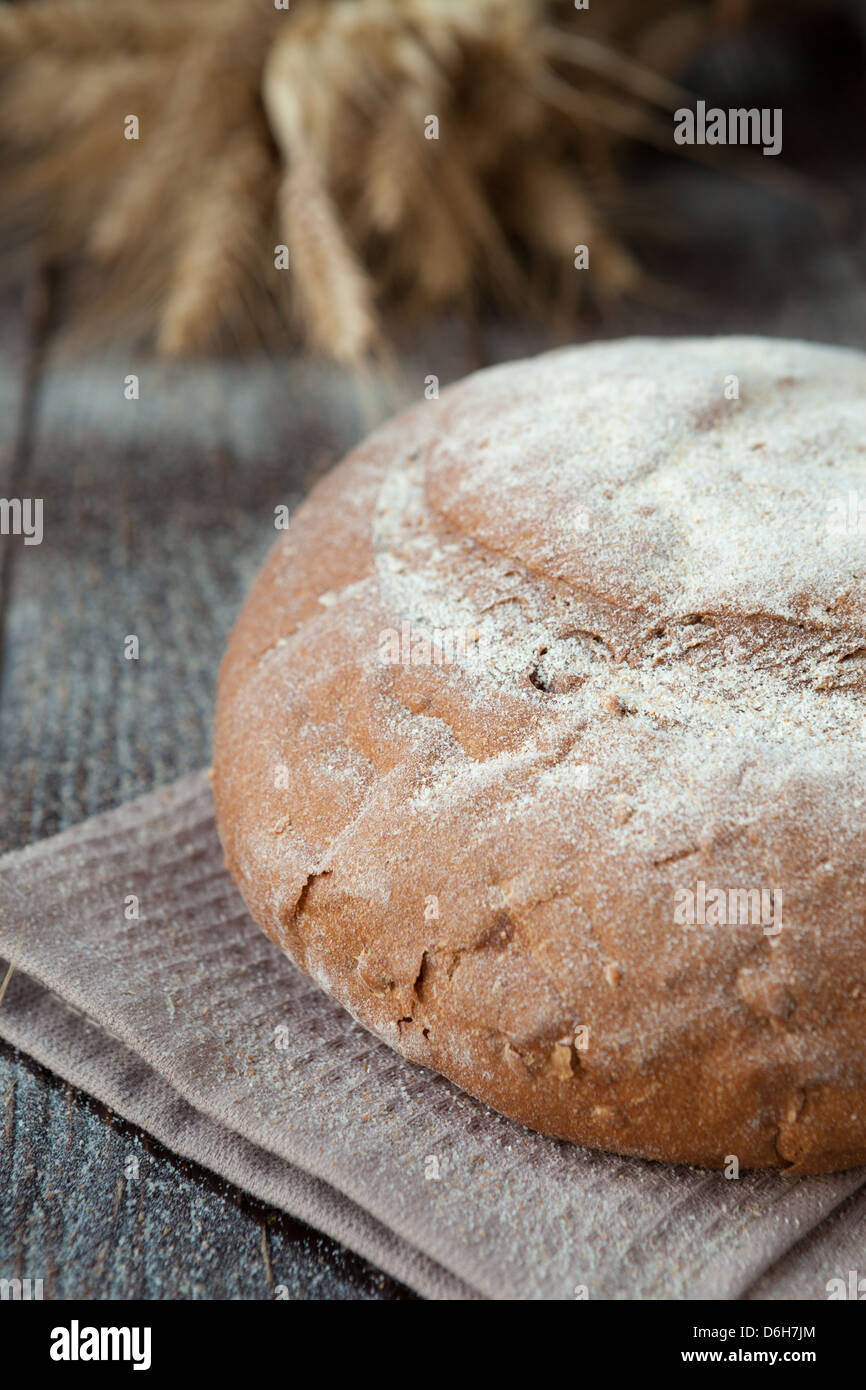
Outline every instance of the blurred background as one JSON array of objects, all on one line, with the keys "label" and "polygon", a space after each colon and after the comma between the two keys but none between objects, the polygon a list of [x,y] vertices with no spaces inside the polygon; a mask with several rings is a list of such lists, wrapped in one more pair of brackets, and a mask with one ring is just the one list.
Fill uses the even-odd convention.
[{"label": "blurred background", "polygon": [[[0,496],[44,498],[43,545],[0,536],[0,850],[20,847],[207,763],[216,673],[227,631],[274,536],[274,507],[295,507],[313,481],[387,412],[480,366],[567,342],[636,334],[754,333],[866,346],[866,4],[724,0],[522,4],[515,0],[294,0],[288,11],[254,1],[35,0],[0,6],[0,222],[5,280],[0,348]],[[46,1273],[46,1296],[268,1298],[280,1282],[296,1297],[377,1298],[410,1296],[355,1256],[185,1162],[1,1044],[0,1266]],[[742,148],[686,150],[673,143],[673,110],[701,99],[717,107],[782,108],[783,150],[776,159]],[[128,1155],[140,1158],[142,1181],[116,1187]],[[123,661],[123,638],[139,635],[141,660]],[[574,268],[577,244],[589,247],[589,270]],[[438,140],[426,139],[428,117],[438,117]]]}]

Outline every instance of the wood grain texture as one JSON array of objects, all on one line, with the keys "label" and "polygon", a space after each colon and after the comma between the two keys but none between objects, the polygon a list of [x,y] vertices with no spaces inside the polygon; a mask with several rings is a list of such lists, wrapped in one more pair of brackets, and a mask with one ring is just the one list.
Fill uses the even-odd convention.
[{"label": "wood grain texture", "polygon": [[[288,369],[284,363],[180,369],[119,360],[85,366],[43,360],[31,389],[39,426],[24,451],[13,436],[6,455],[16,494],[44,498],[45,538],[38,548],[7,537],[0,722],[3,769],[0,844],[4,850],[38,839],[208,762],[214,679],[227,631],[255,570],[274,537],[273,510],[278,503],[294,507],[311,476],[338,457],[364,430],[352,383],[328,369]],[[410,1297],[407,1291],[328,1239],[218,1182],[4,1048],[0,1050],[0,1099],[5,1110],[0,1155],[0,1277],[43,1277],[53,1297],[272,1298],[277,1284],[304,1298]],[[123,377],[133,370],[141,374],[141,400],[124,400]],[[140,638],[140,660],[124,660],[124,638],[133,632]],[[142,1177],[133,1183],[123,1177],[128,1157],[139,1157]],[[26,370],[17,401],[17,426],[26,412]],[[15,397],[12,367],[7,366],[0,390]]]},{"label": "wood grain texture", "polygon": [[44,1279],[44,1298],[127,1299],[379,1299],[412,1296],[403,1288],[336,1243],[172,1154],[139,1130],[0,1043],[0,1277]]},{"label": "wood grain texture", "polygon": [[[208,762],[215,675],[227,630],[274,535],[273,508],[295,505],[311,480],[362,434],[370,419],[352,383],[341,372],[311,363],[260,361],[175,368],[115,353],[82,362],[56,351],[50,301],[37,296],[4,315],[0,352],[0,494],[43,497],[46,539],[38,548],[0,537],[0,747],[2,755],[1,849],[24,845]],[[302,1298],[399,1298],[408,1293],[338,1246],[183,1162],[9,1049],[0,1050],[0,1276],[45,1277],[51,1297],[272,1298],[277,1282]],[[766,188],[656,158],[635,167],[632,228],[661,289],[650,301],[618,307],[603,323],[585,320],[569,334],[756,332],[866,346],[862,90],[842,82],[834,100],[807,86],[786,110],[786,159],[846,189],[853,215],[847,227],[831,229],[809,206],[784,200]],[[444,383],[475,364],[459,336],[445,332],[405,346],[396,397],[418,397],[430,371]],[[499,360],[545,345],[527,326],[500,323],[484,332],[483,355]],[[785,1290],[785,1270],[762,1280],[761,1297]],[[123,639],[134,632],[142,644],[139,661],[124,660]],[[141,400],[124,400],[124,376],[140,375]],[[139,1178],[124,1176],[129,1158],[139,1160]]]}]

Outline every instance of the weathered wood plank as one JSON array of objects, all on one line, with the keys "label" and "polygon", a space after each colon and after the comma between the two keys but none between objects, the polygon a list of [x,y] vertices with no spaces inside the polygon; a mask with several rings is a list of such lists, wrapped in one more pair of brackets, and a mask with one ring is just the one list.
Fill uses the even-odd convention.
[{"label": "weathered wood plank", "polygon": [[[345,376],[315,364],[266,361],[174,368],[116,354],[86,363],[35,353],[20,313],[5,316],[0,342],[0,496],[9,485],[45,499],[45,540],[40,548],[0,541],[0,583],[5,584],[0,675],[0,747],[3,759],[0,849],[38,838],[207,762],[216,668],[228,626],[273,536],[273,506],[296,503],[309,481],[362,433],[369,421]],[[47,1278],[52,1296],[265,1298],[281,1280],[299,1297],[401,1297],[406,1292],[334,1244],[177,1159],[9,1049],[0,1048],[0,1273]],[[741,181],[651,158],[636,164],[629,221],[662,293],[576,324],[572,337],[592,334],[742,332],[799,336],[866,347],[866,299],[862,276],[866,196],[858,144],[866,102],[851,83],[837,95],[847,112],[845,132],[815,92],[786,103],[786,158],[846,187],[856,216],[847,232],[823,225],[811,210]],[[405,344],[398,395],[419,396],[428,372],[446,382],[472,365],[461,337],[447,332]],[[486,354],[497,360],[545,345],[538,331],[500,322],[485,332]],[[122,640],[131,632],[141,638],[140,660],[124,661]],[[140,376],[140,400],[125,400],[122,383],[130,372]],[[139,1159],[139,1180],[123,1176],[129,1158]]]},{"label": "weathered wood plank", "polygon": [[291,1298],[340,1299],[411,1297],[396,1283],[332,1241],[170,1153],[146,1135],[0,1043],[0,1277],[43,1278],[45,1298],[188,1299],[272,1299],[282,1283]]},{"label": "weathered wood plank", "polygon": [[[4,750],[0,842],[5,850],[41,837],[207,762],[216,669],[229,625],[260,560],[274,538],[273,507],[296,504],[311,475],[338,457],[363,430],[352,387],[328,370],[299,368],[292,379],[283,364],[180,371],[146,364],[108,362],[83,368],[54,363],[39,379],[38,428],[15,478],[46,505],[43,545],[26,548],[11,538],[0,694],[0,746]],[[47,1278],[52,1296],[266,1298],[283,1282],[294,1297],[406,1297],[406,1291],[334,1243],[169,1155],[142,1134],[3,1048],[0,1052],[0,1089],[6,1124],[0,1149],[0,1274]],[[125,368],[139,372],[143,390],[137,403],[123,397]],[[140,637],[140,660],[125,662],[122,643],[130,632]],[[143,1178],[134,1184],[123,1177],[127,1158],[138,1157]]]}]

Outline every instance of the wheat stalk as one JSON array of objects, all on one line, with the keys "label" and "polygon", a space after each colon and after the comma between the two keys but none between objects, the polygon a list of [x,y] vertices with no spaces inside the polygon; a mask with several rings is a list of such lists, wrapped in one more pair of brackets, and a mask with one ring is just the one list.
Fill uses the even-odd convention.
[{"label": "wheat stalk", "polygon": [[239,130],[228,143],[213,176],[191,195],[186,210],[184,234],[175,261],[157,337],[157,348],[169,356],[202,351],[212,346],[219,326],[236,329],[243,316],[244,294],[248,281],[250,258],[261,253],[263,239],[259,236],[262,185],[268,176],[269,160],[253,127]]},{"label": "wheat stalk", "polygon": [[[277,11],[261,0],[49,0],[0,6],[0,137],[10,155],[0,205],[0,229],[42,257],[91,267],[83,282],[100,318],[151,329],[161,352],[196,351],[291,321],[307,344],[353,365],[383,348],[385,316],[471,302],[486,292],[503,303],[522,304],[553,282],[549,305],[577,282],[569,272],[573,244],[593,239],[593,284],[601,295],[634,292],[641,277],[603,219],[597,189],[615,191],[612,150],[623,137],[671,147],[670,122],[659,117],[684,98],[668,74],[671,64],[715,22],[736,22],[738,0],[613,0],[578,17],[567,0],[293,0],[291,11]],[[141,140],[127,143],[120,128],[128,113],[140,116]],[[291,270],[274,270],[274,247],[282,241],[290,248]],[[431,115],[439,121],[439,140],[427,140],[424,124]]]}]

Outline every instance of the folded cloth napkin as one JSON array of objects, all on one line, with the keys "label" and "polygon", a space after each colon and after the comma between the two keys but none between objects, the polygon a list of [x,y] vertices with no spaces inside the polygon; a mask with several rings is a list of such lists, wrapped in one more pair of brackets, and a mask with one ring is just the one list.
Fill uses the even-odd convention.
[{"label": "folded cloth napkin", "polygon": [[606,1155],[531,1133],[389,1050],[296,970],[256,928],[223,867],[206,773],[200,773],[0,860],[0,979],[15,964],[0,1005],[0,1035],[157,1137],[163,1144],[342,1241],[425,1296],[440,1298],[825,1298],[828,1279],[845,1277],[863,1246],[866,1170],[792,1180],[775,1173],[747,1173],[731,1181],[720,1174]]}]

